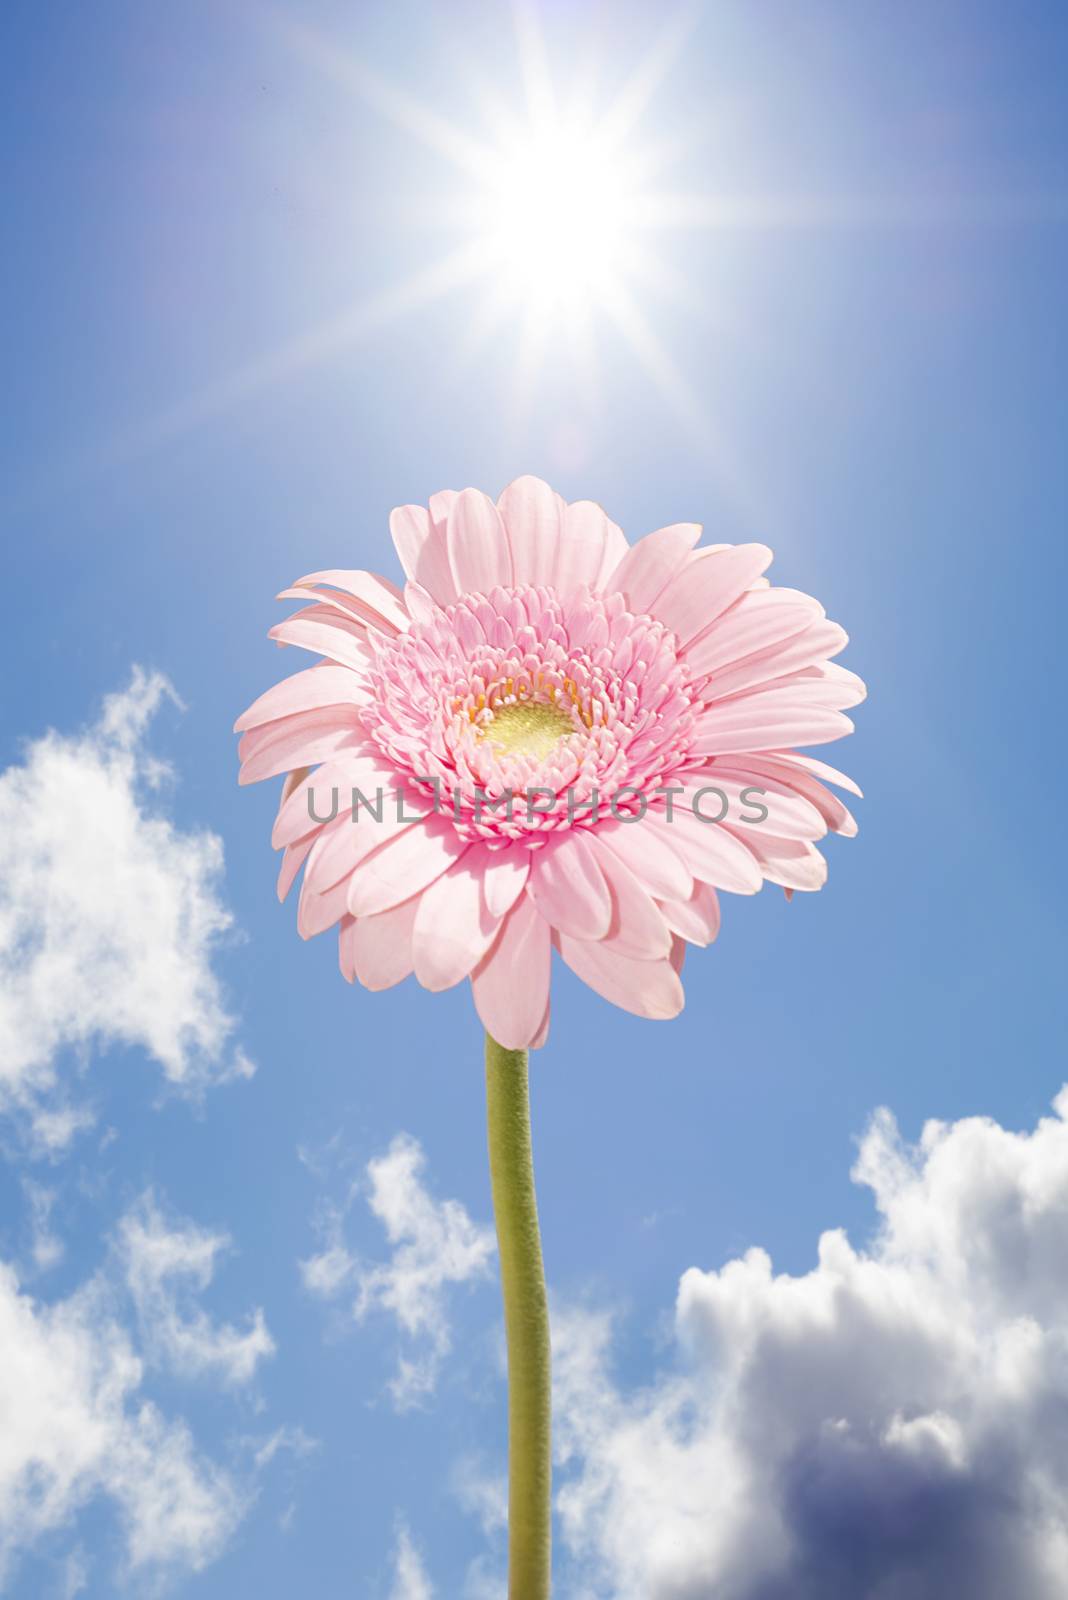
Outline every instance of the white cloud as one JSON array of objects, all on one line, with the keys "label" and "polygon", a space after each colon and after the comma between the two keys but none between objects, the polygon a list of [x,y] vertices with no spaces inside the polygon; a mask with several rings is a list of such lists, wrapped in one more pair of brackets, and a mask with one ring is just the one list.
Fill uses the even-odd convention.
[{"label": "white cloud", "polygon": [[326,1226],[333,1238],[322,1251],[299,1263],[299,1268],[304,1286],[312,1293],[328,1297],[337,1293],[354,1278],[356,1270],[355,1260],[341,1239],[342,1219],[334,1214]]},{"label": "white cloud", "polygon": [[[219,1553],[253,1498],[255,1480],[283,1450],[303,1459],[316,1445],[300,1428],[280,1427],[268,1436],[234,1442],[235,1469],[225,1469],[204,1456],[183,1419],[165,1416],[145,1391],[146,1374],[158,1364],[177,1376],[212,1378],[224,1384],[246,1382],[274,1346],[258,1310],[243,1331],[211,1320],[195,1298],[209,1286],[226,1240],[179,1217],[168,1223],[151,1195],[144,1195],[120,1221],[102,1267],[77,1291],[50,1304],[30,1297],[12,1265],[0,1262],[0,1588],[16,1558],[46,1537],[69,1533],[71,1547],[54,1552],[65,1570],[59,1589],[72,1597],[88,1584],[86,1550],[76,1539],[80,1513],[99,1502],[108,1502],[121,1528],[126,1573],[150,1571],[159,1579],[201,1569]],[[37,1225],[50,1211],[51,1195],[27,1184],[28,1211]],[[131,1327],[125,1326],[131,1300],[135,1316]],[[62,1249],[49,1233],[49,1249]]]},{"label": "white cloud", "polygon": [[75,1600],[75,1596],[83,1592],[88,1587],[89,1571],[88,1560],[83,1549],[79,1548],[68,1554],[64,1562],[60,1582],[60,1593],[63,1600]]},{"label": "white cloud", "polygon": [[250,1381],[260,1360],[273,1354],[275,1347],[259,1307],[252,1313],[244,1330],[214,1322],[194,1298],[211,1284],[218,1256],[230,1246],[227,1236],[203,1230],[185,1220],[169,1225],[151,1194],[146,1194],[123,1218],[118,1229],[118,1249],[124,1275],[136,1309],[144,1350],[150,1359],[188,1377],[215,1374],[231,1385]]},{"label": "white cloud", "polygon": [[23,1183],[23,1190],[29,1203],[30,1210],[32,1239],[31,1250],[34,1267],[39,1272],[47,1272],[63,1258],[64,1245],[51,1227],[51,1217],[56,1198],[55,1191],[27,1179]]},{"label": "white cloud", "polygon": [[301,1460],[316,1452],[319,1447],[319,1441],[311,1437],[300,1427],[283,1426],[277,1429],[265,1439],[256,1443],[253,1459],[256,1467],[261,1470],[270,1464],[281,1451],[290,1452],[295,1459]]},{"label": "white cloud", "polygon": [[135,669],[127,690],[108,699],[96,724],[80,734],[65,737],[51,731],[27,745],[23,761],[0,772],[0,1108],[29,1111],[38,1139],[52,1147],[64,1145],[86,1120],[84,1110],[69,1104],[56,1072],[63,1051],[80,1056],[114,1044],[141,1047],[158,1063],[169,1083],[192,1089],[253,1071],[248,1059],[230,1043],[233,1027],[212,962],[220,938],[233,921],[219,895],[223,847],[212,833],[181,831],[160,809],[158,791],[167,769],[145,750],[149,722],[165,698],[176,699],[165,678]]},{"label": "white cloud", "polygon": [[888,1112],[878,1113],[863,1141],[853,1176],[874,1190],[882,1225],[867,1250],[855,1250],[840,1230],[822,1235],[817,1266],[804,1276],[774,1275],[768,1255],[755,1249],[716,1272],[691,1269],[682,1276],[675,1310],[680,1361],[646,1390],[625,1395],[611,1376],[612,1318],[588,1311],[557,1318],[554,1328],[558,1442],[566,1473],[558,1499],[564,1543],[574,1566],[568,1593],[586,1600],[940,1600],[947,1594],[982,1600],[1061,1600],[1068,1565],[1068,1100],[1066,1089],[1031,1134],[1015,1134],[984,1118],[926,1126],[917,1149],[905,1149]]},{"label": "white cloud", "polygon": [[404,1410],[432,1392],[451,1340],[446,1308],[447,1287],[487,1276],[496,1247],[492,1229],[474,1224],[464,1207],[455,1200],[437,1201],[422,1182],[425,1158],[419,1143],[403,1133],[395,1138],[385,1154],[370,1161],[366,1170],[368,1202],[393,1248],[389,1261],[370,1265],[354,1257],[343,1241],[341,1215],[329,1214],[325,1250],[300,1264],[304,1284],[313,1291],[330,1297],[345,1288],[355,1288],[354,1315],[358,1321],[378,1310],[394,1317],[406,1340],[390,1388],[397,1407]]},{"label": "white cloud", "polygon": [[419,1553],[406,1526],[401,1524],[398,1529],[394,1555],[394,1575],[388,1600],[432,1600],[434,1591]]},{"label": "white cloud", "polygon": [[[132,1569],[199,1569],[217,1554],[244,1511],[244,1498],[233,1478],[197,1452],[188,1429],[181,1420],[169,1420],[139,1392],[143,1369],[127,1334],[108,1309],[107,1298],[96,1281],[57,1305],[39,1305],[22,1292],[11,1268],[0,1263],[0,1414],[4,1419],[0,1442],[0,1584],[16,1554],[70,1523],[85,1506],[101,1497],[110,1501],[123,1528],[127,1565]],[[70,1557],[71,1593],[76,1593],[83,1560],[76,1549]]]}]

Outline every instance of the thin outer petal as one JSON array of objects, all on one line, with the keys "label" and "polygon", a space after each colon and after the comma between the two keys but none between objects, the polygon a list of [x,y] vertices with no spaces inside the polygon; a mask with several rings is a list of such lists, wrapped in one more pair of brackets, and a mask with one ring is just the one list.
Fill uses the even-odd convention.
[{"label": "thin outer petal", "polygon": [[706,700],[717,699],[745,692],[796,672],[828,661],[848,644],[848,635],[840,626],[826,619],[821,619],[786,641],[728,666],[712,675],[702,691]]},{"label": "thin outer petal", "polygon": [[711,756],[738,754],[772,750],[782,745],[823,743],[840,738],[853,731],[853,723],[840,711],[811,706],[788,691],[773,690],[766,693],[718,703],[707,708],[697,720],[695,746],[700,753]]},{"label": "thin outer petal", "polygon": [[632,612],[649,612],[666,586],[686,562],[701,533],[700,524],[686,524],[672,525],[652,532],[630,547],[604,585],[606,592],[623,592]]},{"label": "thin outer petal", "polygon": [[565,596],[584,586],[596,591],[606,577],[621,561],[628,548],[623,532],[608,517],[600,506],[590,501],[579,501],[568,505],[564,514],[554,584],[558,593]]},{"label": "thin outer petal", "polygon": [[360,673],[367,671],[369,660],[366,649],[341,627],[324,620],[311,620],[297,616],[276,625],[268,631],[268,636],[280,644],[294,646],[314,652]]},{"label": "thin outer petal", "polygon": [[518,478],[503,491],[497,503],[507,531],[512,553],[514,581],[517,585],[551,585],[554,581],[564,502],[543,480],[528,475]]},{"label": "thin outer petal", "polygon": [[634,821],[602,824],[597,831],[599,840],[619,857],[654,897],[685,898],[690,894],[693,881],[691,873],[680,854],[672,848],[664,834],[646,826],[644,817]]},{"label": "thin outer petal", "polygon": [[716,939],[720,926],[720,908],[718,894],[710,884],[697,882],[689,898],[682,901],[660,901],[660,908],[669,926],[675,934],[700,946],[706,946]]},{"label": "thin outer petal", "polygon": [[603,941],[578,941],[559,933],[556,942],[562,958],[579,978],[603,998],[630,1013],[653,1020],[667,1020],[676,1016],[683,1009],[684,993],[680,979],[669,959],[646,961],[630,959],[607,947]]},{"label": "thin outer petal", "polygon": [[391,987],[406,978],[413,970],[412,933],[419,897],[414,897],[408,901],[377,914],[355,919],[349,936],[355,973],[358,980],[366,989],[377,991]]},{"label": "thin outer petal", "polygon": [[760,870],[752,851],[723,826],[699,821],[681,805],[675,805],[670,823],[660,812],[650,811],[645,821],[652,827],[663,832],[669,843],[682,854],[694,877],[731,892],[747,894],[758,892],[762,882]]},{"label": "thin outer petal", "polygon": [[609,933],[612,916],[612,898],[590,842],[580,832],[574,831],[549,842],[544,848],[534,853],[527,890],[548,923],[581,938],[600,939]]},{"label": "thin outer petal", "polygon": [[426,888],[469,848],[457,836],[454,828],[446,819],[431,816],[399,832],[359,864],[348,883],[348,910],[358,917],[369,916],[398,904]]},{"label": "thin outer petal", "polygon": [[497,941],[472,975],[472,990],[478,1014],[491,1037],[505,1049],[529,1049],[542,1029],[549,997],[551,944],[550,929],[526,894],[519,899],[503,925]]},{"label": "thin outer petal", "polygon": [[425,508],[411,505],[397,508],[390,515],[390,531],[403,569],[408,578],[419,585],[442,606],[453,603],[457,596],[442,532],[434,524],[430,514]]},{"label": "thin outer petal", "polygon": [[814,600],[795,591],[777,588],[747,591],[714,625],[689,642],[682,653],[692,675],[696,677],[720,671],[782,644],[806,630],[824,617],[822,607]]},{"label": "thin outer petal", "polygon": [[[297,588],[309,588],[326,585],[338,590],[350,598],[354,608],[368,625],[391,634],[406,631],[409,621],[400,589],[389,580],[363,569],[330,569],[307,575],[297,580]],[[329,601],[329,594],[316,597]]]},{"label": "thin outer petal", "polygon": [[530,868],[531,852],[522,845],[516,844],[497,851],[488,851],[482,885],[484,902],[488,911],[496,918],[503,918],[516,902],[527,882]]},{"label": "thin outer petal", "polygon": [[449,514],[446,537],[450,566],[458,592],[487,594],[495,587],[511,587],[513,580],[512,556],[503,521],[493,501],[480,491],[469,488],[462,491],[454,503]]},{"label": "thin outer petal", "polygon": [[612,898],[612,917],[605,939],[618,953],[640,960],[659,960],[670,953],[670,933],[654,900],[639,880],[624,863],[595,833],[590,835],[590,847],[609,887]]},{"label": "thin outer petal", "polygon": [[722,550],[695,552],[653,603],[653,613],[684,644],[711,626],[750,586],[772,561],[772,550],[758,542],[728,547]]},{"label": "thin outer petal", "polygon": [[295,714],[332,706],[366,704],[370,694],[363,681],[351,669],[331,664],[323,664],[304,669],[281,681],[258,697],[234,724],[234,731],[240,733]]},{"label": "thin outer petal", "polygon": [[467,977],[486,952],[497,932],[498,921],[490,916],[483,904],[481,890],[481,854],[476,845],[424,891],[420,897],[413,930],[413,954],[415,975],[422,986],[433,991],[446,990]]}]

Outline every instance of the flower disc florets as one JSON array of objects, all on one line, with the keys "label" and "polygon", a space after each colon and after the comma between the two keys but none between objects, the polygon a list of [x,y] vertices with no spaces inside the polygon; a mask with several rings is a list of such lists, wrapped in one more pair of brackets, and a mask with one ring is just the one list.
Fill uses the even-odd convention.
[{"label": "flower disc florets", "polygon": [[451,816],[464,837],[537,842],[548,832],[589,824],[611,803],[625,816],[687,767],[698,707],[672,633],[653,618],[628,611],[622,594],[598,597],[585,592],[565,603],[550,588],[523,586],[470,595],[392,639],[375,634],[370,701],[363,713],[364,727],[398,771],[435,789],[435,802]]}]

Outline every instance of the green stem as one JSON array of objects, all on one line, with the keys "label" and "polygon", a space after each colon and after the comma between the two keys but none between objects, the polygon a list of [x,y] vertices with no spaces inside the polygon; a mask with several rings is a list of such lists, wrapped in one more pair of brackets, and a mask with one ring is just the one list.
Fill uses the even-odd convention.
[{"label": "green stem", "polygon": [[551,1547],[550,1503],[551,1485],[551,1376],[549,1319],[537,1213],[530,1126],[527,1051],[505,1050],[486,1034],[486,1066],[488,1143],[506,1328],[509,1394],[509,1600],[546,1600],[550,1593]]}]

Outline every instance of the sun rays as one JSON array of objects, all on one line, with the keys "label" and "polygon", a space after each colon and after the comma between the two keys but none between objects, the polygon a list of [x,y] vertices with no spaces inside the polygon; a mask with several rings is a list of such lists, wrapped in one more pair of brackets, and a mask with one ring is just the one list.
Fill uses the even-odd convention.
[{"label": "sun rays", "polygon": [[[608,66],[597,51],[575,52],[560,75],[553,73],[537,7],[519,0],[513,8],[518,89],[510,92],[469,60],[448,96],[423,97],[372,72],[355,50],[278,12],[262,14],[290,57],[377,114],[411,142],[410,183],[393,188],[383,202],[393,213],[398,252],[413,241],[411,268],[390,283],[224,374],[114,443],[115,458],[139,455],[319,366],[335,363],[383,329],[442,303],[463,305],[454,322],[455,361],[472,364],[507,345],[509,372],[501,410],[502,428],[522,429],[548,366],[568,370],[571,391],[591,415],[605,400],[599,376],[601,347],[622,341],[642,376],[700,445],[729,498],[740,503],[739,476],[716,441],[719,432],[653,316],[654,298],[710,316],[701,291],[678,266],[680,232],[731,226],[711,195],[689,195],[666,186],[688,141],[657,137],[649,114],[692,30],[696,8],[684,5],[660,30],[611,95],[598,88]],[[429,195],[420,151],[435,176]]]}]

